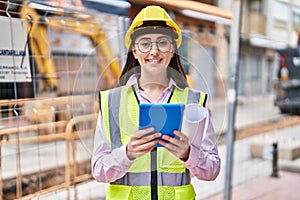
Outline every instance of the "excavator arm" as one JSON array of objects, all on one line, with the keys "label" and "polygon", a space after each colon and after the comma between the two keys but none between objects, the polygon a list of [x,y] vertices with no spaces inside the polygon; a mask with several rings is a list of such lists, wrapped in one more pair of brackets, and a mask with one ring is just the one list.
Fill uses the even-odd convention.
[{"label": "excavator arm", "polygon": [[106,32],[100,25],[98,21],[94,17],[81,15],[80,18],[81,20],[76,21],[70,20],[62,20],[58,18],[49,18],[49,28],[60,31],[65,31],[74,32],[90,38],[93,45],[96,49],[97,60],[97,64],[100,70],[104,74],[104,78],[108,81],[109,88],[115,86],[115,81],[112,81],[119,77],[120,73],[120,64],[119,60],[115,55],[112,50],[109,41],[106,36]]},{"label": "excavator arm", "polygon": [[27,33],[30,37],[30,44],[32,55],[34,56],[37,69],[45,82],[46,88],[57,88],[57,81],[55,65],[51,53],[47,30],[48,28],[59,31],[66,31],[80,34],[89,38],[96,49],[97,64],[100,71],[103,75],[107,83],[107,87],[110,88],[115,86],[116,82],[115,80],[119,77],[121,68],[119,60],[114,54],[106,37],[106,31],[101,26],[95,17],[87,14],[76,12],[67,12],[60,8],[56,9],[56,12],[48,16],[40,15],[36,9],[30,7],[29,2],[25,2],[21,8],[21,18],[26,19]]}]

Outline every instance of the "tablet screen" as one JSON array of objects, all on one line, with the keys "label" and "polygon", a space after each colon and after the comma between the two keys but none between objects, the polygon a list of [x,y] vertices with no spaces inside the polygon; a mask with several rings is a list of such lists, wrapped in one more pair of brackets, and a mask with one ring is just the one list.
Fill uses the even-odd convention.
[{"label": "tablet screen", "polygon": [[[163,134],[165,134],[170,136],[175,137],[174,130],[181,130],[182,121],[183,117],[183,114],[185,106],[184,104],[139,104],[140,111],[139,116],[139,128],[142,129],[150,127],[154,128],[155,132],[160,132]],[[160,145],[158,144],[158,146],[162,146]]]}]

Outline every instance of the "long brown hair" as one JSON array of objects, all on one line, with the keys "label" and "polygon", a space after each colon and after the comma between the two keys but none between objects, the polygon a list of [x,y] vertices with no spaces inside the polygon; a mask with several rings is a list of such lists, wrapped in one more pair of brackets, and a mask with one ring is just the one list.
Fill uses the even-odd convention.
[{"label": "long brown hair", "polygon": [[[178,50],[176,46],[174,44],[175,48],[174,55],[171,59],[168,68],[168,78],[172,78],[180,88],[183,88],[188,87],[187,78],[186,80],[186,75],[182,66],[180,58],[178,54]],[[135,59],[132,50],[132,45],[130,49],[129,47],[129,53],[128,51],[126,62],[120,76],[119,80],[119,84],[120,86],[125,85],[130,77],[134,74],[140,74],[141,70],[140,64],[139,63],[137,59]]]}]

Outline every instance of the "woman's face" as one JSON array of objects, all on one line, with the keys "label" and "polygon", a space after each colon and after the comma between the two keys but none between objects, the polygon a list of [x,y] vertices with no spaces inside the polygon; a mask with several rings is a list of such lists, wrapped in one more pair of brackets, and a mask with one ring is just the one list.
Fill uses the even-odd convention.
[{"label": "woman's face", "polygon": [[136,38],[135,43],[133,47],[133,53],[134,57],[138,60],[141,66],[141,70],[145,70],[149,72],[158,72],[162,70],[166,70],[170,62],[170,61],[174,54],[174,43],[171,37],[167,35],[161,34],[146,34],[140,36]]}]

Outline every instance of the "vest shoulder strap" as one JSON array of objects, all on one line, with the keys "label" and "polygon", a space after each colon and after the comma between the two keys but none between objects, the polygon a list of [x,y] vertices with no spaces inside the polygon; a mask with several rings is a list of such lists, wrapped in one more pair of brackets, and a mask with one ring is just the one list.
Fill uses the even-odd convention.
[{"label": "vest shoulder strap", "polygon": [[118,87],[113,89],[104,91],[103,92],[99,92],[99,104],[104,124],[104,126],[108,139],[111,143],[111,148],[114,149],[121,146],[122,144],[121,139],[120,141],[119,122],[119,114],[120,100],[122,87]]},{"label": "vest shoulder strap", "polygon": [[187,87],[183,90],[182,90],[175,88],[172,95],[170,102],[172,103],[176,102],[176,103],[195,104],[199,104],[204,107],[205,107],[207,98],[207,94],[201,91],[196,90]]}]

